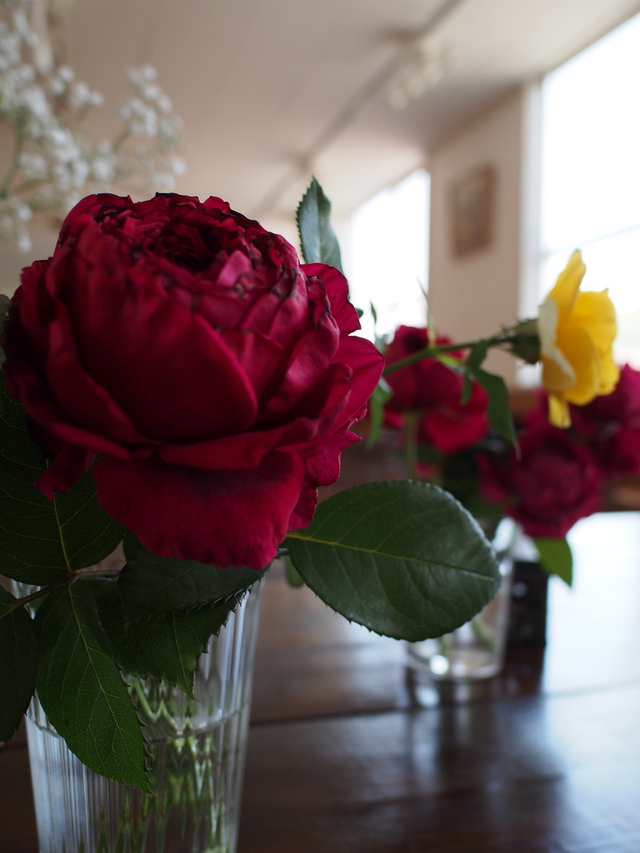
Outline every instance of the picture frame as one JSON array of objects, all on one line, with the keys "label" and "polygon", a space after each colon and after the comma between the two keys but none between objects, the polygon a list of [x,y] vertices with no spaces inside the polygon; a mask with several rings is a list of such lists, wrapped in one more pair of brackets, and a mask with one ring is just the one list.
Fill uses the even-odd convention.
[{"label": "picture frame", "polygon": [[494,207],[496,176],[495,168],[490,165],[482,165],[464,173],[461,177],[453,182],[451,189],[452,235],[452,251],[455,258],[466,258],[489,247],[494,238]]}]

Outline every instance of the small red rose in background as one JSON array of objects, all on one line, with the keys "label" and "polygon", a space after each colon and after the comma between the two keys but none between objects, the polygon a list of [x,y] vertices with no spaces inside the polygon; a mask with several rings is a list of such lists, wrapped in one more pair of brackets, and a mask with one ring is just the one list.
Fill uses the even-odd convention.
[{"label": "small red rose in background", "polygon": [[597,397],[589,404],[583,407],[571,406],[572,427],[589,445],[599,463],[608,475],[636,475],[640,473],[640,372],[627,364],[621,368],[619,382],[611,394]]},{"label": "small red rose in background", "polygon": [[513,449],[506,458],[481,452],[476,458],[480,480],[480,492],[488,502],[501,504],[504,512],[521,523],[526,534],[532,537],[563,538],[576,521],[597,511],[600,505],[600,491],[603,480],[603,475],[591,452],[563,430],[552,426],[543,417],[529,422],[527,428],[519,438],[520,458]]},{"label": "small red rose in background", "polygon": [[[460,403],[463,386],[463,377],[435,358],[425,358],[411,365],[388,374],[386,379],[393,392],[393,396],[386,405],[388,424],[396,426],[401,425],[401,412],[423,412],[418,429],[418,441],[431,444],[443,454],[455,453],[474,444],[487,434],[489,427],[486,413],[488,400],[485,391],[474,381],[470,399],[464,403]],[[425,348],[429,342],[427,328],[400,326],[385,351],[385,364],[391,364]],[[438,336],[435,344],[450,344],[452,339]],[[460,353],[451,351],[450,355],[459,357]]]},{"label": "small red rose in background", "polygon": [[37,425],[45,447],[57,449],[51,466],[38,484],[47,495],[70,488],[99,455],[91,470],[101,505],[156,555],[193,559],[223,567],[233,564],[262,568],[269,563],[288,530],[306,526],[314,515],[317,486],[333,483],[339,475],[339,452],[358,438],[349,429],[362,416],[382,370],[382,358],[371,342],[349,335],[360,327],[356,312],[349,302],[346,280],[336,269],[320,264],[301,266],[291,244],[213,198],[206,201],[167,193],[145,202],[104,194],[83,199],[66,218],[53,257],[25,269],[13,302],[5,338],[7,387]]}]

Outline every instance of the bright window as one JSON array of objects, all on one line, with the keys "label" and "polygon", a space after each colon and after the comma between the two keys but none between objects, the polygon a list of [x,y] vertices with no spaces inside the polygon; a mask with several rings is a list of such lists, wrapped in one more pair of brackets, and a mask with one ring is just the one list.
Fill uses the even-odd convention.
[{"label": "bright window", "polygon": [[608,288],[618,313],[619,333],[616,348],[617,359],[640,367],[640,16],[637,16],[546,77],[543,85],[542,196],[541,242],[542,246],[541,295],[549,290],[573,249],[581,247],[587,268],[583,289],[596,290]]},{"label": "bright window", "polygon": [[426,326],[426,302],[428,247],[429,175],[423,170],[418,170],[395,186],[381,191],[355,211],[351,224],[351,243],[347,270],[353,303],[366,311],[361,321],[364,335],[373,339],[373,325],[369,309],[370,301],[374,305],[378,316],[377,333],[382,336],[391,332],[400,324]]}]

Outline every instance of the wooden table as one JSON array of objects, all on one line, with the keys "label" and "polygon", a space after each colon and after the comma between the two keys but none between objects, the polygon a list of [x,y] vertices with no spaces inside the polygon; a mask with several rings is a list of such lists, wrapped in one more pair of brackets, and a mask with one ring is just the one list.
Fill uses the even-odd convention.
[{"label": "wooden table", "polygon": [[[571,535],[576,561],[576,584],[571,592],[555,581],[551,586],[547,650],[523,649],[510,651],[504,673],[461,696],[446,692],[435,707],[419,707],[404,668],[403,644],[377,637],[333,614],[307,590],[291,590],[277,573],[269,579],[264,596],[241,827],[239,853],[605,853],[640,853],[640,514],[620,513],[599,515],[578,523]],[[19,739],[0,756],[0,853],[37,853],[25,745]]]}]

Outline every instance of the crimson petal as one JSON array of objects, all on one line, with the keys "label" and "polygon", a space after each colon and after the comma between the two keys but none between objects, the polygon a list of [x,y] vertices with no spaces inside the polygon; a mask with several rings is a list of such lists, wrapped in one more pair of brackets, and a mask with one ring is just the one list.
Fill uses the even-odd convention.
[{"label": "crimson petal", "polygon": [[332,316],[334,317],[343,335],[359,330],[361,326],[356,310],[349,300],[349,291],[347,279],[336,269],[325,264],[315,263],[301,266],[307,277],[316,276],[320,278],[330,302]]},{"label": "crimson petal", "polygon": [[243,565],[262,570],[274,557],[287,532],[290,517],[298,501],[304,479],[305,467],[298,455],[274,451],[267,455],[257,469],[249,471],[210,472],[185,466],[167,465],[157,457],[127,462],[104,457],[92,469],[99,500],[106,512],[134,533],[148,550],[159,556],[191,559],[225,568],[230,565]]},{"label": "crimson petal", "polygon": [[67,444],[56,456],[49,467],[35,483],[49,500],[54,500],[54,491],[66,492],[77,483],[90,467],[95,458],[96,454]]}]

